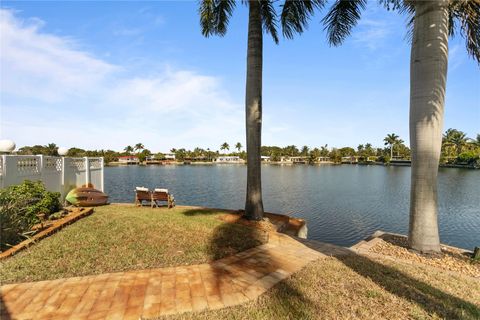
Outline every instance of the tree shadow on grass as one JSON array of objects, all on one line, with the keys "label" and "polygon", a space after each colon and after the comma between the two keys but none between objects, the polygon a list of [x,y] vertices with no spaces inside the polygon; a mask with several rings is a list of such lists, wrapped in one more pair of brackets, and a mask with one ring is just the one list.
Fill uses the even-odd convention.
[{"label": "tree shadow on grass", "polygon": [[[360,275],[371,280],[384,289],[400,298],[410,301],[418,305],[429,314],[435,314],[441,318],[448,319],[480,319],[480,308],[474,304],[452,295],[444,292],[424,282],[414,278],[404,273],[397,269],[375,261],[365,256],[356,254],[346,249],[338,250],[344,254],[334,255],[339,261]],[[306,241],[305,244],[313,249],[328,255],[332,253],[329,248],[331,244],[324,247],[310,244]]]},{"label": "tree shadow on grass", "polygon": [[[238,223],[233,223],[237,220],[231,217],[215,228],[212,236],[208,245],[209,256],[215,261],[211,263],[215,286],[210,293],[218,292],[224,302],[231,291],[241,292],[246,297],[252,297],[247,292],[254,286],[265,286],[269,289],[275,284],[269,285],[268,281],[272,280],[277,284],[271,275],[281,275],[277,272],[285,267],[285,261],[271,254],[266,250],[259,251],[256,247],[267,244],[269,239],[268,232]],[[275,286],[276,293],[272,298],[279,300],[277,304],[281,306],[283,315],[293,319],[307,319],[314,318],[314,303],[303,293],[286,281],[282,281]],[[242,219],[238,211],[218,209],[194,208],[182,213],[187,216],[208,215],[225,213],[231,215],[238,215],[238,219]],[[258,280],[254,282],[245,282],[244,279],[253,279],[254,276]]]}]

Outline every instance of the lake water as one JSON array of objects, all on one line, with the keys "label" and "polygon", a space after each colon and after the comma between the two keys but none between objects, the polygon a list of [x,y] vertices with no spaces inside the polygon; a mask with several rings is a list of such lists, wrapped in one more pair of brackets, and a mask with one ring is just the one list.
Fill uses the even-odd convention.
[{"label": "lake water", "polygon": [[[286,214],[305,219],[308,224],[308,238],[344,246],[349,246],[370,235],[377,230],[406,234],[408,230],[410,167],[394,167],[347,165],[335,166],[326,165],[320,166],[295,165],[291,166],[262,165],[262,175],[264,207],[266,211]],[[133,202],[135,186],[168,188],[175,197],[177,204],[234,209],[240,209],[244,206],[246,182],[246,165],[168,165],[166,166],[125,166],[105,168],[105,191],[110,197],[110,202]],[[480,245],[480,170],[441,168],[439,174],[439,218],[441,239],[442,243],[470,249]]]}]

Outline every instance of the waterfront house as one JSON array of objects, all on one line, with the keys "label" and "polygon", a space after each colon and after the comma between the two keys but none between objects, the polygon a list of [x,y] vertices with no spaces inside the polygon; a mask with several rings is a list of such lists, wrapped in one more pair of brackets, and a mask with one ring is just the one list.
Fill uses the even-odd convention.
[{"label": "waterfront house", "polygon": [[264,162],[269,162],[271,161],[271,157],[269,156],[261,156],[261,161]]},{"label": "waterfront house", "polygon": [[280,161],[282,163],[292,163],[291,158],[287,156],[281,156]]},{"label": "waterfront house", "polygon": [[238,156],[218,156],[214,161],[214,162],[219,163],[244,163],[245,161]]},{"label": "waterfront house", "polygon": [[341,163],[345,163],[354,164],[358,163],[358,157],[356,156],[346,156],[341,158]]},{"label": "waterfront house", "polygon": [[176,159],[175,153],[165,153],[164,156],[165,160],[175,161]]},{"label": "waterfront house", "polygon": [[308,163],[308,158],[303,156],[298,156],[294,157],[290,157],[291,162],[295,164],[303,164]]},{"label": "waterfront house", "polygon": [[118,157],[118,162],[124,164],[138,164],[140,162],[138,157],[136,156],[130,155],[128,156],[122,156]]},{"label": "waterfront house", "polygon": [[330,157],[318,157],[317,160],[318,163],[328,163],[326,162],[330,163],[331,161]]}]

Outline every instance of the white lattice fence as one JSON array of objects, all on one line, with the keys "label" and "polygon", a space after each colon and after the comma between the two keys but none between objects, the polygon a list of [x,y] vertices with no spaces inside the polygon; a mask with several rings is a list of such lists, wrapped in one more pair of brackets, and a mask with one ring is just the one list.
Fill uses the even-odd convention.
[{"label": "white lattice fence", "polygon": [[62,158],[58,157],[44,156],[42,159],[42,165],[41,180],[44,184],[47,190],[63,193],[62,183],[62,175],[63,169],[62,162]]},{"label": "white lattice fence", "polygon": [[0,157],[0,187],[4,188],[13,185],[19,184],[26,180],[38,180],[42,181],[48,190],[62,193],[62,198],[72,189],[90,183],[94,185],[94,187],[103,191],[104,186],[103,183],[104,165],[103,158],[74,158],[64,157],[38,156],[26,156],[4,155]]}]

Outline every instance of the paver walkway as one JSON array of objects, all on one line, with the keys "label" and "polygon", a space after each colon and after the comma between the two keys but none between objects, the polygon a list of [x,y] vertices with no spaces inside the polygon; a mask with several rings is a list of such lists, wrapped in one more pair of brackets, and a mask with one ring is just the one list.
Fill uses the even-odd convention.
[{"label": "paver walkway", "polygon": [[37,282],[6,285],[0,288],[2,319],[135,319],[153,317],[161,315],[220,308],[240,304],[254,299],[283,279],[302,268],[308,263],[325,255],[283,234],[271,234],[267,244],[241,252],[235,255],[207,264],[124,272]]}]

